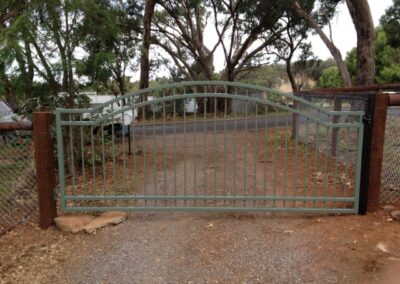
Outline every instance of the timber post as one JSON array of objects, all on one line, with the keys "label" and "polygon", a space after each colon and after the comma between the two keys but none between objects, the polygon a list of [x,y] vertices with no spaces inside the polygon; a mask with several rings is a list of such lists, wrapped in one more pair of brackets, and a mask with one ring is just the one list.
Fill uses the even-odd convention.
[{"label": "timber post", "polygon": [[52,136],[51,137],[52,112],[37,112],[33,114],[33,129],[34,149],[34,153],[36,169],[37,186],[38,192],[40,226],[43,230],[54,224],[54,219],[57,213],[56,209],[56,205],[54,192],[55,184],[54,158]]}]

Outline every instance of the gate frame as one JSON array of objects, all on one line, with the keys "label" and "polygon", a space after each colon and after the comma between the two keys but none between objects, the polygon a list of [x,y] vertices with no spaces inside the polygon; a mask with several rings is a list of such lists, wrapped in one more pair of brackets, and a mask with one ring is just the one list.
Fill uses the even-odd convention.
[{"label": "gate frame", "polygon": [[[128,98],[133,98],[142,94],[159,91],[194,86],[224,86],[225,88],[234,87],[281,95],[294,101],[305,105],[333,117],[340,115],[353,115],[357,116],[357,123],[347,125],[357,127],[358,131],[358,147],[356,160],[357,160],[355,172],[355,190],[352,199],[354,206],[347,210],[335,208],[327,210],[320,208],[271,208],[269,207],[260,209],[256,208],[234,208],[238,211],[292,211],[337,213],[357,213],[359,209],[360,193],[361,168],[364,125],[362,122],[364,111],[343,111],[339,113],[318,106],[307,100],[300,98],[295,95],[290,93],[286,93],[273,89],[255,85],[234,82],[222,81],[186,81],[184,82],[168,84],[156,87],[140,90],[114,99],[92,108],[84,109],[56,109],[57,135],[57,141],[58,149],[62,150],[64,142],[61,133],[61,126],[94,126],[103,120],[130,109],[132,106],[110,113],[98,119],[86,122],[80,121],[65,121],[61,119],[61,114],[69,114],[76,113],[80,114],[89,113],[93,113],[108,105],[120,100]],[[298,110],[288,105],[276,103],[267,99],[252,98],[248,96],[227,93],[211,92],[195,92],[187,94],[174,95],[170,97],[161,97],[153,101],[149,101],[137,103],[134,107],[143,107],[149,105],[166,101],[196,97],[216,97],[236,99],[250,101],[272,106],[299,115],[307,117],[317,123],[332,127],[332,128],[346,126],[336,122],[322,121]],[[61,151],[58,158],[62,200],[61,205],[65,211],[73,211],[90,210],[89,207],[79,207],[65,208],[65,200],[79,200],[79,196],[64,196],[65,183],[64,163],[63,151]],[[125,209],[138,210],[196,210],[196,208],[162,207],[151,207],[147,208],[143,207],[131,207]],[[225,207],[218,208],[210,207],[198,207],[197,210],[217,210],[222,211],[233,210],[233,208]],[[93,200],[106,197],[100,196],[82,196],[82,200]],[[102,211],[107,210],[117,210],[117,208],[111,207],[110,208],[94,207],[92,210]],[[109,196],[109,200],[114,198],[121,199],[125,198],[129,199],[133,196]]]},{"label": "gate frame", "polygon": [[[368,177],[366,178],[361,178],[360,185],[359,209],[358,214],[363,215],[378,211],[380,206],[381,177],[384,145],[387,111],[388,106],[395,106],[400,105],[400,84],[386,84],[384,85],[356,86],[354,87],[334,88],[305,90],[295,92],[294,95],[298,95],[302,96],[307,95],[318,97],[323,97],[327,95],[360,95],[366,97],[366,102],[364,122],[364,133],[362,163],[362,172],[361,177]],[[393,91],[398,93],[388,93]],[[296,136],[296,133],[291,134]]]}]

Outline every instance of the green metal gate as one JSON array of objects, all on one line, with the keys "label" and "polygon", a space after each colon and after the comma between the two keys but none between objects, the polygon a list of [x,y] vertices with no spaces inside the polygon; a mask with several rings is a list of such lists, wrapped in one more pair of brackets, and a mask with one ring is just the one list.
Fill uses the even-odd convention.
[{"label": "green metal gate", "polygon": [[[332,111],[329,103],[322,101],[317,103],[259,86],[228,82],[211,81],[207,82],[181,82],[139,91],[116,98],[109,102],[86,109],[56,109],[56,119],[61,205],[63,211],[146,210],[290,211],[357,213],[359,204],[361,162],[364,112],[350,110]],[[146,94],[148,101],[140,100]]]}]

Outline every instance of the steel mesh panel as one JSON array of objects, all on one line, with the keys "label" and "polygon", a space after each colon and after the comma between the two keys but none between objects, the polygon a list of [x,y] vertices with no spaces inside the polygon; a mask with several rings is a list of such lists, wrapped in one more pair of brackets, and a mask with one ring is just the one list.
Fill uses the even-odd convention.
[{"label": "steel mesh panel", "polygon": [[382,172],[382,176],[381,201],[387,203],[400,201],[400,107],[396,106],[396,107],[388,107],[385,135],[384,154],[383,159]]},{"label": "steel mesh panel", "polygon": [[25,221],[29,218],[37,217],[37,203],[36,182],[34,165],[32,131],[8,131],[0,133],[0,234],[20,223]]}]

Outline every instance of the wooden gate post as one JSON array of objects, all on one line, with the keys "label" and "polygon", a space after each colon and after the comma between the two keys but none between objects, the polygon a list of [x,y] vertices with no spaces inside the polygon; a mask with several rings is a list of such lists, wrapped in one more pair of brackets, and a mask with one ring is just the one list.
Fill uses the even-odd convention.
[{"label": "wooden gate post", "polygon": [[48,112],[37,112],[33,114],[33,129],[34,149],[34,153],[36,168],[36,173],[38,193],[40,225],[41,228],[45,229],[54,224],[54,219],[56,216],[56,205],[54,193],[55,183],[54,161],[53,144],[51,135],[52,113]]},{"label": "wooden gate post", "polygon": [[369,171],[369,176],[363,177],[368,179],[367,208],[367,212],[376,212],[379,208],[379,203],[381,183],[381,177],[383,157],[384,145],[385,132],[387,113],[387,109],[389,101],[389,97],[387,93],[380,93],[375,94],[374,107],[372,121],[372,132],[370,152]]}]

